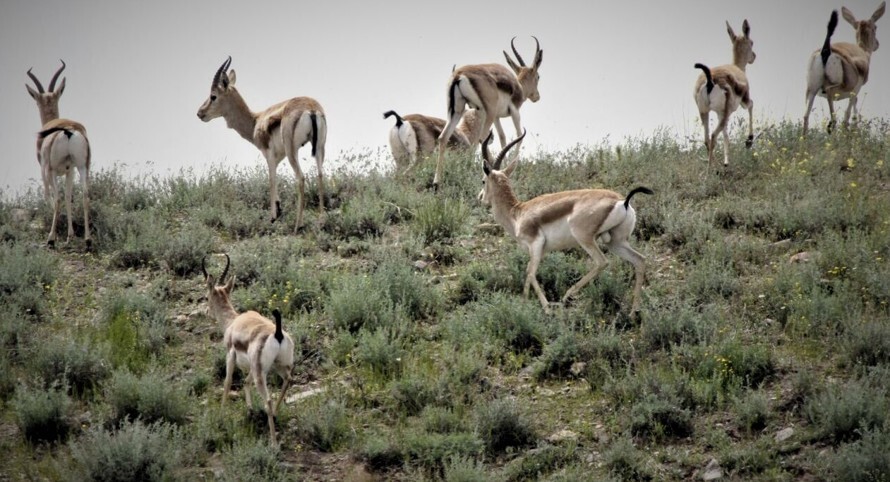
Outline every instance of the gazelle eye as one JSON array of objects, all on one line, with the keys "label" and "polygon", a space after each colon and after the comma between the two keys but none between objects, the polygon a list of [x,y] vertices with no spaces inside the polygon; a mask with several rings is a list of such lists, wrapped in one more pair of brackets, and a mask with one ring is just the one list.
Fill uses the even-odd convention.
[{"label": "gazelle eye", "polygon": [[210,98],[211,101],[215,101],[217,98],[217,96],[215,95],[211,95]]}]

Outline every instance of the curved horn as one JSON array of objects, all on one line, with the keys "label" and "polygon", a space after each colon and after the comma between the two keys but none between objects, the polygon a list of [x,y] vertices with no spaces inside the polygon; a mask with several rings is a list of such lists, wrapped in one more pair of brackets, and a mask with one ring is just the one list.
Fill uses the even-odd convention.
[{"label": "curved horn", "polygon": [[490,152],[488,148],[488,144],[492,141],[493,135],[493,131],[490,130],[488,135],[485,140],[482,141],[481,146],[482,154],[485,165],[489,165],[491,160]]},{"label": "curved horn", "polygon": [[56,72],[53,76],[49,84],[49,91],[52,92],[55,90],[55,85],[58,78],[61,73],[65,68],[66,66],[65,62],[61,59],[60,60],[60,61],[62,65]]},{"label": "curved horn", "polygon": [[540,45],[538,40],[536,36],[531,36],[535,39],[536,43],[536,56],[539,51],[540,53]]},{"label": "curved horn", "polygon": [[515,47],[514,42],[516,37],[513,37],[513,39],[511,39],[511,47],[514,54],[518,62],[519,62],[520,66],[525,67],[526,65],[524,61],[520,55]]},{"label": "curved horn", "polygon": [[37,78],[31,71],[33,67],[27,71],[27,75],[31,78],[35,85],[38,89],[39,93],[43,94],[45,92],[44,88],[40,82]]},{"label": "curved horn", "polygon": [[223,62],[223,63],[216,72],[213,79],[213,85],[215,86],[219,84],[222,74],[227,71],[232,60],[231,56],[228,56],[227,60]]},{"label": "curved horn", "polygon": [[507,153],[511,150],[510,149],[522,141],[527,132],[524,128],[523,134],[506,145],[499,154],[494,164],[494,170],[500,170],[500,166]]},{"label": "curved horn", "polygon": [[220,282],[225,282],[226,277],[228,273],[230,265],[230,258],[228,254],[224,252],[224,256],[226,257],[226,265],[224,269],[223,273],[220,279]]}]

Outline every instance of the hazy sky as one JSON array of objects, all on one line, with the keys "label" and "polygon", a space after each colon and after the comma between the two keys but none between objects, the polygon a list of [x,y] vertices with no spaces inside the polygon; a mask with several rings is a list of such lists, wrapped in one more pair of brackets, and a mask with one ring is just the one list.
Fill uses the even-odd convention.
[{"label": "hazy sky", "polygon": [[[91,140],[94,170],[125,163],[127,171],[168,174],[188,166],[200,172],[207,164],[264,165],[257,150],[218,119],[205,124],[195,114],[207,96],[213,74],[228,54],[232,56],[239,90],[254,111],[294,96],[312,96],[322,103],[328,116],[327,164],[335,165],[345,152],[386,147],[392,122],[381,118],[386,109],[445,117],[447,81],[453,64],[502,62],[512,36],[526,61],[532,61],[536,34],[544,51],[539,89],[542,100],[522,106],[522,119],[531,136],[523,149],[552,149],[648,134],[660,126],[672,127],[680,136],[702,136],[691,89],[698,73],[692,66],[699,61],[712,66],[731,62],[731,48],[723,21],[729,20],[739,34],[745,17],[750,21],[758,61],[747,68],[755,107],[755,122],[801,117],[804,109],[805,65],[810,53],[821,46],[830,11],[842,5],[827,0],[669,1],[451,1],[446,2],[364,1],[120,1],[0,0],[0,189],[8,193],[38,183],[39,172],[34,151],[34,136],[40,125],[37,108],[24,87],[29,66],[46,85],[62,57],[67,63],[67,87],[60,103],[61,116],[85,123]],[[871,73],[860,103],[866,116],[890,117],[890,78],[890,47],[885,47],[874,54]],[[846,2],[858,18],[870,17],[879,1]],[[878,39],[890,45],[890,16],[878,21]],[[853,29],[842,20],[833,39],[854,42]],[[815,112],[817,123],[827,109],[820,98]],[[286,161],[278,173],[292,175]],[[505,118],[505,131],[512,137],[512,124]],[[305,170],[315,164],[304,159]]]}]

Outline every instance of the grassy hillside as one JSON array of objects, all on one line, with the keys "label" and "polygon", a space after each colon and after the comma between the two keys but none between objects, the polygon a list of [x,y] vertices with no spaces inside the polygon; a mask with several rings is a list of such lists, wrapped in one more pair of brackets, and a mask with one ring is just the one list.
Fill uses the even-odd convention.
[{"label": "grassy hillside", "polygon": [[[890,161],[887,124],[880,120],[829,136],[818,132],[803,141],[798,124],[769,125],[751,151],[734,141],[729,168],[709,167],[701,144],[689,147],[667,131],[650,137],[548,153],[525,153],[513,183],[521,198],[572,188],[605,187],[624,193],[641,184],[657,193],[633,199],[639,217],[633,245],[649,259],[640,320],[627,317],[632,287],[632,266],[607,252],[611,265],[570,304],[545,315],[537,301],[520,296],[527,255],[495,225],[487,208],[476,201],[482,175],[478,160],[451,158],[440,193],[431,193],[432,162],[408,177],[392,175],[374,155],[356,155],[330,176],[331,209],[322,217],[312,185],[307,227],[294,236],[294,184],[283,183],[284,221],[269,224],[265,167],[240,171],[218,167],[204,177],[185,173],[168,178],[130,179],[114,169],[95,172],[91,191],[96,253],[85,253],[82,237],[54,251],[43,246],[51,213],[36,193],[0,203],[0,453],[0,479],[136,480],[215,478],[230,480],[686,480],[719,473],[731,480],[887,480],[890,476]],[[219,326],[207,316],[201,257],[224,252],[231,254],[237,309],[283,310],[286,328],[298,342],[297,384],[277,420],[281,448],[271,448],[257,396],[250,412],[241,396],[221,408],[224,351]],[[589,269],[581,251],[547,255],[538,276],[553,301]],[[224,261],[213,255],[209,267],[218,277]]]}]

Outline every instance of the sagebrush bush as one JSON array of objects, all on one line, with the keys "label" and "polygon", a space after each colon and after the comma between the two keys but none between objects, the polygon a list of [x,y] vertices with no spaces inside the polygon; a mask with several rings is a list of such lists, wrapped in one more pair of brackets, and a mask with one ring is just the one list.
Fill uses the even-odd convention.
[{"label": "sagebrush bush", "polygon": [[860,440],[841,447],[824,461],[824,468],[830,475],[830,479],[840,482],[869,481],[883,481],[890,480],[890,436],[885,425],[884,429],[867,430],[863,432]]},{"label": "sagebrush bush", "polygon": [[546,338],[546,329],[543,319],[543,314],[537,301],[518,299],[514,297],[495,293],[488,302],[480,301],[475,306],[471,318],[504,344],[508,348],[515,351],[524,351],[536,356],[540,354]]},{"label": "sagebrush bush", "polygon": [[423,422],[423,426],[426,431],[432,433],[453,433],[463,431],[465,427],[463,418],[455,409],[451,408],[432,406],[426,406],[420,415]]},{"label": "sagebrush bush", "polygon": [[409,374],[392,381],[390,385],[390,394],[399,412],[406,415],[412,416],[416,415],[428,405],[434,402],[439,397],[438,386],[435,381],[415,374]]},{"label": "sagebrush bush", "polygon": [[670,350],[674,345],[691,344],[698,344],[709,338],[713,331],[713,324],[712,319],[718,315],[714,313],[700,313],[686,306],[678,307],[661,306],[657,312],[651,314],[647,320],[642,330],[642,337],[649,350]]},{"label": "sagebrush bush", "polygon": [[485,482],[495,479],[487,473],[483,462],[467,457],[452,456],[448,458],[444,465],[444,482]]},{"label": "sagebrush bush", "polygon": [[69,443],[73,463],[68,474],[69,480],[93,480],[110,482],[151,481],[173,480],[175,472],[185,460],[187,441],[182,432],[173,426],[162,424],[147,425],[140,421],[124,422],[118,429],[106,430],[97,425],[88,430],[85,436]]},{"label": "sagebrush bush", "polygon": [[391,379],[398,376],[404,368],[403,359],[405,351],[398,335],[393,335],[392,330],[384,328],[379,328],[373,331],[365,330],[359,333],[358,341],[355,351],[355,360],[358,365],[366,368],[373,373],[386,379]]},{"label": "sagebrush bush", "polygon": [[569,376],[572,364],[580,359],[582,355],[583,344],[579,336],[572,332],[565,332],[560,335],[550,343],[544,347],[543,352],[534,366],[534,373],[536,378],[540,380],[548,378],[564,378]]},{"label": "sagebrush bush", "polygon": [[648,458],[644,452],[636,448],[633,443],[629,438],[621,437],[610,445],[610,446],[603,454],[603,463],[611,475],[615,476],[624,481],[647,481],[652,480],[656,477],[648,462]]},{"label": "sagebrush bush", "polygon": [[237,442],[224,455],[223,462],[225,467],[222,479],[230,481],[277,481],[290,480],[287,470],[281,465],[281,449],[277,446],[269,446],[263,438],[251,441]]},{"label": "sagebrush bush", "polygon": [[385,291],[394,305],[402,307],[411,319],[429,319],[439,314],[443,306],[440,292],[429,285],[424,277],[414,271],[407,262],[407,260],[397,258],[387,260],[378,267],[373,276],[373,282],[377,288]]},{"label": "sagebrush bush", "polygon": [[876,321],[867,321],[847,327],[844,338],[843,345],[847,362],[851,365],[860,365],[865,367],[890,364],[890,325]]},{"label": "sagebrush bush", "polygon": [[411,223],[412,230],[428,244],[438,241],[443,242],[449,242],[462,233],[469,212],[468,208],[462,199],[450,198],[446,196],[430,196],[423,200],[416,209],[414,217]]},{"label": "sagebrush bush", "polygon": [[441,473],[447,461],[453,457],[466,457],[475,458],[481,456],[484,452],[485,446],[483,441],[476,435],[464,432],[446,434],[413,432],[404,435],[401,443],[406,457],[412,464],[417,465],[433,473]]},{"label": "sagebrush bush", "polygon": [[545,476],[573,462],[578,458],[574,447],[566,447],[544,444],[511,462],[505,467],[503,480],[512,481],[540,480]]},{"label": "sagebrush bush", "polygon": [[113,290],[103,298],[101,315],[102,325],[100,336],[108,344],[110,360],[115,367],[126,367],[133,371],[140,372],[144,369],[151,356],[160,354],[168,339],[172,337],[171,328],[168,322],[165,304],[150,296],[131,289],[124,291]]},{"label": "sagebrush bush", "polygon": [[646,437],[655,440],[660,440],[664,438],[681,438],[690,436],[693,432],[692,413],[687,409],[682,408],[670,401],[653,394],[651,394],[634,404],[630,412],[631,421],[630,430],[633,435],[640,437]]},{"label": "sagebrush bush", "polygon": [[853,380],[842,386],[838,385],[831,386],[810,398],[804,408],[804,413],[807,418],[816,428],[818,437],[837,443],[858,439],[863,431],[883,427],[888,420],[889,407],[886,387],[877,388],[869,386],[860,380]]},{"label": "sagebrush bush", "polygon": [[185,393],[162,375],[156,372],[149,372],[142,376],[137,376],[126,370],[117,370],[113,374],[106,391],[106,399],[113,411],[112,420],[115,424],[138,419],[148,424],[160,421],[180,425],[185,422],[190,410],[191,405]]},{"label": "sagebrush bush", "polygon": [[400,446],[388,436],[382,434],[372,433],[365,436],[361,444],[356,450],[356,457],[364,461],[371,470],[380,472],[398,467],[403,464],[405,457]]},{"label": "sagebrush bush", "polygon": [[207,253],[214,251],[214,232],[202,225],[193,223],[182,227],[178,234],[169,237],[164,245],[160,247],[160,257],[171,271],[178,276],[184,277],[200,272],[202,260]]},{"label": "sagebrush bush", "polygon": [[102,347],[68,337],[59,337],[44,340],[38,345],[29,362],[33,372],[49,386],[55,382],[63,382],[68,387],[70,392],[78,396],[83,396],[92,392],[94,388],[110,375],[111,369]]},{"label": "sagebrush bush", "polygon": [[41,248],[33,248],[23,244],[14,244],[0,243],[0,306],[11,307],[17,307],[18,311],[37,319],[42,319],[46,313],[47,294],[58,275],[59,260],[56,255]]},{"label": "sagebrush bush", "polygon": [[771,410],[769,398],[766,394],[760,391],[750,391],[734,400],[734,407],[739,425],[741,429],[750,434],[765,428],[771,417]]},{"label": "sagebrush bush", "polygon": [[72,430],[71,411],[72,405],[65,386],[54,385],[48,388],[38,388],[20,387],[16,391],[11,403],[19,429],[29,443],[49,442],[50,443],[64,441]]},{"label": "sagebrush bush", "polygon": [[297,424],[296,432],[301,441],[323,452],[332,452],[349,442],[352,436],[352,430],[346,407],[343,402],[332,400],[327,400],[301,410],[297,418]]},{"label": "sagebrush bush", "polygon": [[514,400],[504,399],[498,399],[477,405],[475,412],[476,431],[485,444],[486,450],[493,455],[503,453],[507,448],[521,449],[531,446],[537,441],[538,436],[532,423],[522,411]]},{"label": "sagebrush bush", "polygon": [[362,328],[371,329],[389,324],[390,320],[397,316],[397,309],[385,292],[379,289],[375,284],[373,279],[366,276],[355,275],[342,277],[331,290],[326,306],[335,328],[355,332]]}]

